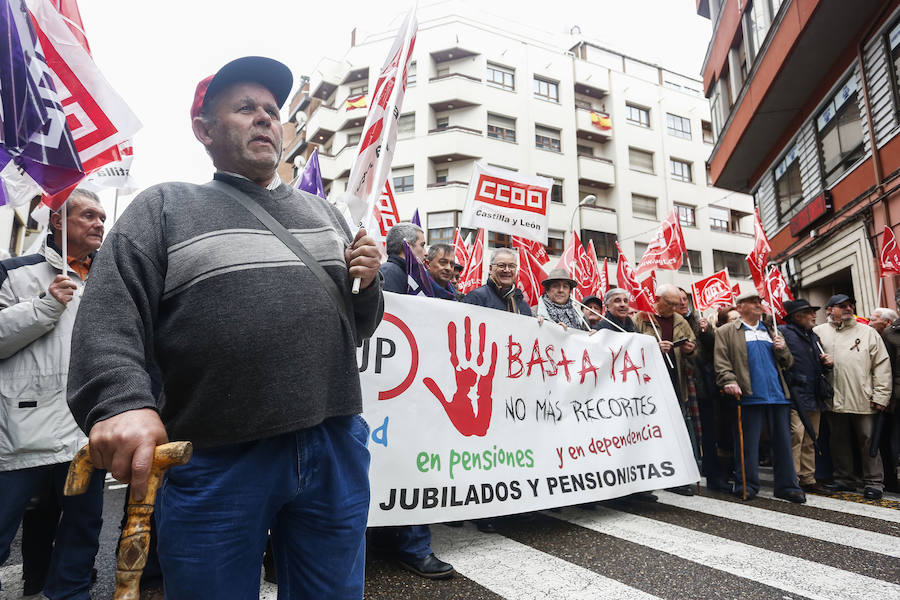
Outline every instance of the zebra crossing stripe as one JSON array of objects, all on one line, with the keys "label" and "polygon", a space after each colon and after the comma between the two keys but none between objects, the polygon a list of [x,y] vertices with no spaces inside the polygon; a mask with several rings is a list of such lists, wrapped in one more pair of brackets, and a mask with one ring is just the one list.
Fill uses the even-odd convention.
[{"label": "zebra crossing stripe", "polygon": [[562,598],[569,600],[594,600],[598,598],[615,598],[619,600],[651,600],[657,597],[498,534],[484,534],[469,526],[462,528],[452,528],[445,526],[432,526],[432,546],[436,554],[453,565],[458,573],[509,600],[529,600],[537,597]]},{"label": "zebra crossing stripe", "polygon": [[814,519],[767,510],[749,505],[723,501],[703,496],[685,497],[669,492],[661,491],[657,493],[660,503],[683,509],[689,510],[798,535],[894,557],[900,559],[900,541],[896,537]]},{"label": "zebra crossing stripe", "polygon": [[566,508],[562,513],[546,513],[546,515],[592,530],[664,552],[754,581],[815,600],[870,600],[874,597],[895,598],[900,596],[900,585],[853,573],[811,561],[757,547],[671,524],[598,506],[593,514]]},{"label": "zebra crossing stripe", "polygon": [[15,564],[11,565],[7,565],[0,567],[0,579],[3,583],[3,588],[0,592],[0,600],[14,599],[18,599],[22,598],[23,589],[22,572],[22,564]]},{"label": "zebra crossing stripe", "polygon": [[[806,506],[881,520],[900,524],[900,510],[847,501],[814,494],[807,494]],[[782,502],[788,501],[775,498],[771,489],[760,489],[758,496],[776,500]]]}]

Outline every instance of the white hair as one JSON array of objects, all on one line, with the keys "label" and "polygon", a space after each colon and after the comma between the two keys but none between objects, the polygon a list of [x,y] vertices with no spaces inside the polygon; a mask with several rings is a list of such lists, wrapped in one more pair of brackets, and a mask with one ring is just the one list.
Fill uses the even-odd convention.
[{"label": "white hair", "polygon": [[656,287],[655,292],[656,297],[660,298],[666,295],[671,294],[675,295],[680,297],[681,290],[673,284],[669,283],[663,283]]},{"label": "white hair", "polygon": [[518,264],[518,253],[512,249],[508,248],[496,248],[491,252],[490,261],[491,265],[495,264],[497,256],[501,254],[507,254],[513,257],[513,262]]},{"label": "white hair", "polygon": [[879,307],[873,311],[873,315],[880,319],[887,320],[892,323],[897,320],[900,316],[897,311],[883,307]]}]

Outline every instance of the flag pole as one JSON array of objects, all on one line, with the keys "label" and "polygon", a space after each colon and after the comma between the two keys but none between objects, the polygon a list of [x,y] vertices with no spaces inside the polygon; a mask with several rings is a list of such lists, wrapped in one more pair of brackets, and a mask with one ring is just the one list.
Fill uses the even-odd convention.
[{"label": "flag pole", "polygon": [[773,320],[773,327],[774,335],[776,338],[779,334],[777,327],[777,323],[775,311],[775,304],[773,300],[772,294],[770,274],[771,274],[771,267],[767,267],[766,276],[766,289],[768,293],[771,312]]},{"label": "flag pole", "polygon": [[[396,82],[390,94],[383,118],[388,119],[399,119],[399,115],[394,116],[397,97],[400,89],[406,87],[406,66],[409,50],[411,29],[414,21],[413,10],[408,16],[407,25],[401,49],[400,59],[397,68]],[[381,193],[381,185],[377,186],[373,185],[367,199],[367,207],[366,214],[360,219],[359,227],[368,230],[371,220],[374,204]],[[387,152],[382,151],[378,155],[374,171],[374,182],[383,181],[386,176],[385,171],[391,166],[386,164],[386,158]],[[356,277],[353,282],[351,291],[354,295],[360,293],[361,279]],[[390,128],[384,128],[383,133],[383,146],[388,142]],[[398,80],[403,77],[403,82]]]},{"label": "flag pole", "polygon": [[573,303],[582,309],[586,309],[612,325],[617,328],[620,332],[624,333],[628,333],[624,329],[601,313],[585,305],[573,298],[571,298]]},{"label": "flag pole", "polygon": [[67,251],[68,247],[67,238],[67,201],[63,203],[60,211],[61,217],[61,234],[62,240],[59,241],[62,254],[62,274],[68,278],[68,256]]},{"label": "flag pole", "polygon": [[[660,342],[662,341],[661,336],[654,321],[653,317],[648,311],[647,315],[658,341]],[[662,353],[665,359],[670,368],[674,369],[675,368],[671,361],[671,359],[667,353]]]},{"label": "flag pole", "polygon": [[881,306],[881,302],[883,287],[883,279],[884,279],[883,275],[879,277],[879,284],[878,293],[876,299],[876,308],[882,307]]}]

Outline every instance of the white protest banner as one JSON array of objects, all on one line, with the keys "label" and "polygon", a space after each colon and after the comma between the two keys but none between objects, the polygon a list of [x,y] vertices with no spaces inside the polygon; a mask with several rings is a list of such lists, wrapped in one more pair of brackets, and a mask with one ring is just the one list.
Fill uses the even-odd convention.
[{"label": "white protest banner", "polygon": [[553,180],[545,177],[528,175],[476,162],[473,168],[473,173],[468,189],[468,195],[460,226],[472,228],[484,228],[492,231],[529,238],[545,245],[548,243],[548,206]]},{"label": "white protest banner", "polygon": [[466,304],[385,293],[385,316],[380,326],[358,352],[366,421],[370,424],[371,482],[370,526],[416,524],[490,517],[607,499],[637,492],[694,483],[700,479],[683,418],[655,338],[600,330],[594,335],[539,324],[536,319]]}]

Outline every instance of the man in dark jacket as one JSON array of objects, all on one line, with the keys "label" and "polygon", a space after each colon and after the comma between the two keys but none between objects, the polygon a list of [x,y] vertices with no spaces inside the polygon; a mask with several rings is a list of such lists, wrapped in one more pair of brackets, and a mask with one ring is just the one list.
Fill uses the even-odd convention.
[{"label": "man in dark jacket", "polygon": [[815,454],[811,434],[817,436],[822,411],[826,409],[825,369],[830,369],[833,364],[832,358],[822,351],[818,335],[812,331],[816,320],[816,312],[820,307],[810,305],[808,301],[802,299],[784,302],[786,325],[779,328],[794,358],[793,366],[785,370],[785,378],[791,393],[799,408],[804,411],[813,428],[813,432],[807,432],[801,421],[796,409],[791,409],[791,435],[794,465],[798,476],[800,486],[805,492],[828,493],[815,479]]},{"label": "man in dark jacket", "polygon": [[517,270],[517,254],[508,248],[498,248],[493,251],[490,261],[488,280],[486,284],[472,291],[463,298],[462,302],[529,316],[533,316],[531,310],[520,289],[516,288]]},{"label": "man in dark jacket", "polygon": [[629,303],[629,294],[624,288],[611,288],[604,294],[604,303],[607,309],[605,315],[605,319],[601,320],[598,328],[613,331],[636,332],[634,324],[629,315],[630,310]]},{"label": "man in dark jacket", "polygon": [[436,298],[456,301],[458,292],[452,281],[455,269],[455,251],[452,245],[438,242],[430,247],[425,259],[425,265],[432,280],[432,290]]},{"label": "man in dark jacket", "polygon": [[386,252],[389,258],[379,267],[384,280],[384,291],[406,294],[407,290],[407,269],[403,245],[404,240],[408,243],[413,253],[421,260],[425,260],[425,238],[422,228],[412,223],[402,222],[393,226],[388,232],[386,239]]}]

